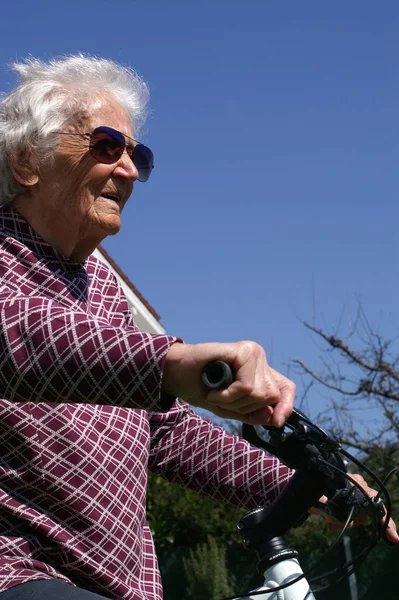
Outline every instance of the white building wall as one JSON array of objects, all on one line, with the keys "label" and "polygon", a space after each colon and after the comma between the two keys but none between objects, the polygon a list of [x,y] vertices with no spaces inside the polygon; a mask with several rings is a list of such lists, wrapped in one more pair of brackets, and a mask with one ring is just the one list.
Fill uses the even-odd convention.
[{"label": "white building wall", "polygon": [[119,282],[125,294],[133,314],[136,325],[138,326],[140,330],[152,333],[159,333],[164,334],[165,330],[161,323],[160,323],[136,295],[133,291],[119,275],[101,252],[100,250],[96,249],[93,254],[108,266],[113,271]]}]

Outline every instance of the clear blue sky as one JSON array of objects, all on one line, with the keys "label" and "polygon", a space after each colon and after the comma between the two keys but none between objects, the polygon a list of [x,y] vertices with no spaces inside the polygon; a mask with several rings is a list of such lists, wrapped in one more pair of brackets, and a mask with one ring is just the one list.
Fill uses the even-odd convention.
[{"label": "clear blue sky", "polygon": [[344,324],[355,312],[358,297],[370,321],[381,331],[396,336],[399,317],[397,309],[398,286],[399,38],[399,3],[395,0],[337,0],[326,2],[315,0],[154,0],[150,2],[95,0],[3,2],[0,29],[0,90],[8,89],[13,81],[5,65],[29,54],[43,58],[79,51],[111,58],[134,67],[148,81],[151,92],[151,113],[142,137],[155,152],[156,168],[148,185],[137,184],[124,215],[121,234],[104,242],[104,246],[158,312],[168,332],[182,336],[187,342],[253,339],[265,346],[274,367],[287,373],[286,362],[300,357],[317,369],[319,348],[300,322],[307,319],[327,329],[335,329],[342,315]]}]

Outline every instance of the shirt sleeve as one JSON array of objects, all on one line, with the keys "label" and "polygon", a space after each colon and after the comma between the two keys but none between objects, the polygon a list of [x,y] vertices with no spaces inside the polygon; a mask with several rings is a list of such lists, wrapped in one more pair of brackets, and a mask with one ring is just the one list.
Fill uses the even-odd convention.
[{"label": "shirt sleeve", "polygon": [[167,335],[143,333],[134,327],[116,327],[87,313],[74,310],[44,296],[14,297],[3,288],[0,298],[0,394],[6,399],[16,401],[76,402],[129,406],[149,410],[168,410],[175,399],[161,395],[162,374],[166,355],[170,347],[178,339]]},{"label": "shirt sleeve", "polygon": [[198,415],[187,406],[176,402],[168,414],[150,413],[149,418],[152,439],[149,466],[152,471],[161,475],[170,481],[181,484],[203,494],[227,503],[248,509],[264,504],[268,504],[274,501],[288,482],[293,472],[276,458],[266,454],[262,451],[253,447],[249,443]]}]

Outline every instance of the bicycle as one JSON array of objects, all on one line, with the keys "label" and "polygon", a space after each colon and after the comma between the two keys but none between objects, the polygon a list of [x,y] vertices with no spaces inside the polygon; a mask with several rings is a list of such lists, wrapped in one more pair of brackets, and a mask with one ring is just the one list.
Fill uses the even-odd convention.
[{"label": "bicycle", "polygon": [[[287,546],[284,536],[291,528],[300,526],[307,518],[311,507],[317,507],[344,524],[340,534],[328,550],[329,553],[341,540],[357,512],[361,510],[369,513],[373,522],[373,537],[368,547],[352,560],[328,575],[344,570],[345,577],[354,572],[381,538],[390,544],[385,535],[391,512],[390,497],[385,485],[387,481],[398,469],[393,469],[383,482],[361,462],[342,448],[339,442],[324,431],[299,410],[294,409],[283,428],[279,429],[263,426],[267,439],[261,438],[253,426],[243,424],[243,437],[255,446],[262,448],[279,459],[290,468],[295,469],[295,473],[278,498],[269,506],[256,508],[245,515],[237,525],[245,547],[254,549],[258,559],[258,567],[264,574],[264,583],[261,587],[246,594],[233,596],[220,600],[316,600],[306,577],[323,561],[325,555],[303,574],[296,550]],[[229,365],[222,361],[214,361],[206,366],[203,372],[203,383],[210,389],[225,389],[233,382],[234,375]],[[371,499],[348,473],[345,458],[349,459],[367,473],[380,488],[376,497]],[[319,500],[323,495],[328,498],[327,504],[322,504]],[[386,515],[385,522],[381,526],[381,519]]]}]

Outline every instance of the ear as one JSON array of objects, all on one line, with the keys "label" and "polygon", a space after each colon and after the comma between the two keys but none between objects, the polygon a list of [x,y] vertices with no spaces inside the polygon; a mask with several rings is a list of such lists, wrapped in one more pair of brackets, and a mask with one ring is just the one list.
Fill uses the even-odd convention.
[{"label": "ear", "polygon": [[24,186],[30,187],[36,184],[39,180],[39,178],[35,162],[32,157],[25,151],[21,151],[14,154],[11,158],[10,162],[13,175],[17,182]]}]

